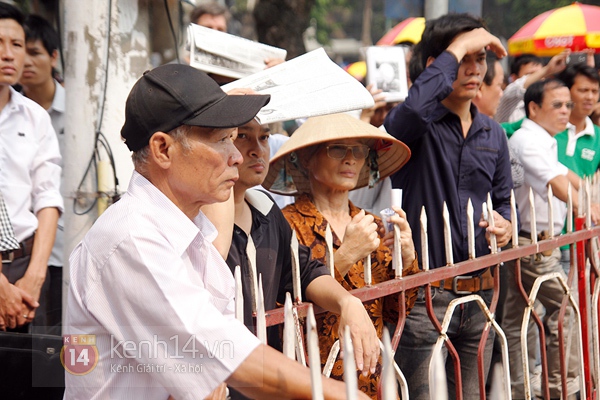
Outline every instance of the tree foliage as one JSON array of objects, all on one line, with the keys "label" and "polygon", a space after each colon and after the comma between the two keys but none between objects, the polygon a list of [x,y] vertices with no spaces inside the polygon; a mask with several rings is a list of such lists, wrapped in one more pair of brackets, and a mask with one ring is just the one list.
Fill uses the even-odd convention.
[{"label": "tree foliage", "polygon": [[[317,27],[317,40],[324,45],[329,44],[331,39],[350,38],[358,40],[362,39],[362,20],[365,0],[258,0],[254,13],[259,41],[288,49],[289,58],[302,54],[304,50],[302,35],[311,22]],[[573,0],[482,0],[483,17],[492,33],[507,39],[526,23],[536,16],[551,9],[571,4]],[[400,21],[386,20],[384,13],[385,0],[372,0],[373,13],[371,28],[371,36],[373,44],[384,35],[387,29]],[[582,3],[600,6],[600,0],[583,0]],[[235,0],[236,5],[244,9],[247,0]]]},{"label": "tree foliage", "polygon": [[288,60],[304,53],[305,49],[303,39],[303,33],[309,25],[310,17],[310,12],[316,0],[259,0],[256,5],[253,14],[255,21],[258,40],[263,43],[272,45],[286,49],[288,52]]},{"label": "tree foliage", "polygon": [[[574,0],[482,0],[483,16],[489,28],[494,34],[508,38],[534,17],[548,10],[572,4]],[[316,0],[310,16],[316,21],[317,29],[317,38],[320,43],[327,44],[330,38],[342,38],[346,37],[360,39],[361,37],[362,19],[364,0]],[[386,19],[384,13],[385,0],[373,0],[373,16],[371,34],[374,43],[386,33]],[[579,3],[596,5],[600,6],[600,0],[583,0]],[[387,27],[392,26],[399,21],[387,21]]]},{"label": "tree foliage", "polygon": [[[524,25],[539,14],[552,9],[566,6],[574,2],[571,0],[483,0],[483,16],[486,21],[491,32],[497,35],[505,38],[509,38]],[[600,5],[600,0],[588,1],[584,0],[579,3]]]},{"label": "tree foliage", "polygon": [[[352,38],[360,40],[362,31],[362,20],[364,9],[364,0],[316,0],[311,12],[311,16],[317,27],[317,40],[323,44],[328,44],[331,38]],[[385,32],[384,0],[372,0],[373,12],[371,35],[373,42],[376,42]]]}]

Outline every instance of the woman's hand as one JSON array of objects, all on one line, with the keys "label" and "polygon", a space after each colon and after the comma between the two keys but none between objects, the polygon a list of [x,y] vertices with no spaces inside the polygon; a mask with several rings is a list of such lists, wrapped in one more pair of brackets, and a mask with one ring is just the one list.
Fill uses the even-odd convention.
[{"label": "woman's hand", "polygon": [[[412,231],[406,217],[404,210],[397,206],[392,206],[392,209],[397,213],[389,218],[389,222],[392,222],[400,228],[401,235],[400,240],[401,249],[403,265],[406,266],[411,265],[415,258],[415,252],[414,243],[412,237]],[[391,249],[393,249],[394,241],[394,232],[392,231],[386,234],[383,239],[384,245],[388,246]]]},{"label": "woman's hand", "polygon": [[377,225],[374,221],[374,217],[363,210],[355,215],[347,226],[344,235],[342,244],[335,254],[335,265],[343,277],[352,265],[369,255],[379,247],[380,239],[377,230]]}]

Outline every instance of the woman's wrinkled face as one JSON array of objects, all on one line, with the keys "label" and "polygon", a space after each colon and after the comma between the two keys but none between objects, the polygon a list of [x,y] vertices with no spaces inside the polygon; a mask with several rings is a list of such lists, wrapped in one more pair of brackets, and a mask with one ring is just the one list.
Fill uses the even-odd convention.
[{"label": "woman's wrinkled face", "polygon": [[360,174],[369,153],[369,147],[360,140],[352,139],[336,140],[321,145],[308,161],[307,168],[312,190],[335,191],[350,191],[356,187]]}]

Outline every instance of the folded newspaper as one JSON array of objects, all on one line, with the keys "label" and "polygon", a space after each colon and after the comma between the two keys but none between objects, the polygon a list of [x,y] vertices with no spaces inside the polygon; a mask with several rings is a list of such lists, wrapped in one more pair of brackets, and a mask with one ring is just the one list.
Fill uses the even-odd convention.
[{"label": "folded newspaper", "polygon": [[261,124],[277,122],[373,107],[374,103],[373,97],[363,85],[331,60],[323,49],[319,48],[281,64],[222,86],[223,91],[227,92],[235,88],[249,88],[260,94],[271,94],[271,101],[259,111],[257,118]]},{"label": "folded newspaper", "polygon": [[367,84],[373,84],[374,89],[381,89],[386,102],[392,102],[403,101],[408,94],[408,88],[406,71],[405,52],[403,46],[372,46],[365,49],[365,56],[367,68]]},{"label": "folded newspaper", "polygon": [[287,54],[287,50],[252,41],[247,39],[194,24],[190,24],[188,28],[188,41],[190,48],[190,65],[203,71],[233,78],[239,78],[250,75],[265,69],[265,58],[279,58],[285,60]]}]

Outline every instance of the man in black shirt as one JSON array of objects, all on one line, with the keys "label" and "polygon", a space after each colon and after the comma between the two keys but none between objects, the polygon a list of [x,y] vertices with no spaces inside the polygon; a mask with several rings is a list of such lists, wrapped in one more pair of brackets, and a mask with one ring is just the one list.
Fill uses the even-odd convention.
[{"label": "man in black shirt", "polygon": [[[266,310],[272,309],[285,301],[285,292],[292,292],[291,243],[292,232],[291,227],[274,201],[266,192],[252,188],[262,183],[268,171],[269,163],[269,129],[265,126],[261,126],[255,119],[238,129],[238,136],[234,143],[244,158],[243,164],[238,165],[239,178],[234,187],[235,222],[230,250],[226,261],[233,273],[237,264],[241,267],[244,302],[244,323],[254,333],[256,329],[252,314],[252,284],[246,249],[249,234],[256,248],[256,265],[257,273],[262,275],[265,305]],[[346,325],[350,326],[357,367],[365,373],[374,373],[379,353],[379,342],[373,325],[360,300],[349,293],[331,276],[328,268],[318,261],[311,258],[310,248],[299,244],[299,258],[302,293],[302,298],[312,302],[327,310],[341,315],[340,332]],[[269,345],[277,348],[281,347],[277,326],[267,332]]]}]

